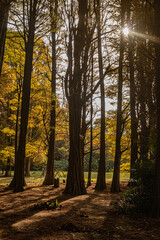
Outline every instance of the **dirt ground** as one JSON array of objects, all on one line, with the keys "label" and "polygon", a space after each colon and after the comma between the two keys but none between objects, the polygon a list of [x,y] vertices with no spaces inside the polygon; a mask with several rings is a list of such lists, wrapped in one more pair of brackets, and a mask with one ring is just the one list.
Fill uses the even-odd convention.
[{"label": "dirt ground", "polygon": [[[51,186],[43,187],[38,186],[34,187],[27,187],[23,193],[14,193],[10,190],[6,191],[2,188],[0,190],[0,239],[3,240],[83,240],[108,240],[112,239],[121,240],[128,240],[137,239],[142,240],[160,239],[160,220],[152,219],[146,217],[137,218],[115,213],[115,203],[119,197],[119,194],[110,194],[110,184],[108,184],[108,188],[103,192],[95,191],[94,184],[87,189],[88,194],[76,197],[62,194],[65,186],[63,183],[59,188],[55,189]],[[33,208],[34,204],[41,203],[46,201],[53,202],[56,198],[61,206],[62,205],[61,209],[51,210],[38,210]],[[122,183],[122,189],[126,189],[126,185]]]}]

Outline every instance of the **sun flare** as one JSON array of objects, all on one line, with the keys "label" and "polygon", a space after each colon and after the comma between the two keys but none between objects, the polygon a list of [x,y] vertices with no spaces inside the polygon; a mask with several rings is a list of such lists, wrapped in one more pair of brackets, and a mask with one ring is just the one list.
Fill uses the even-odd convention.
[{"label": "sun flare", "polygon": [[126,36],[128,36],[129,32],[128,26],[127,28],[126,26],[123,30],[123,34]]}]

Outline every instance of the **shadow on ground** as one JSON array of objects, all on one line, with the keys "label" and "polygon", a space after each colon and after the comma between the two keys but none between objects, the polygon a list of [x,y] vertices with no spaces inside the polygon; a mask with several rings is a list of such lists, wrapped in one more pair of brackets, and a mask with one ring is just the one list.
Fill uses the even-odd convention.
[{"label": "shadow on ground", "polygon": [[[62,239],[69,240],[74,239],[78,240],[83,239],[90,240],[97,240],[101,239],[107,240],[114,239],[119,240],[126,239],[130,240],[135,239],[146,240],[152,239],[156,240],[160,239],[160,221],[151,219],[141,218],[137,219],[118,214],[115,210],[115,203],[120,195],[116,194],[111,194],[109,188],[103,192],[94,191],[94,185],[88,189],[88,194],[75,197],[67,195],[63,195],[64,185],[61,185],[61,187],[57,189],[53,189],[53,187],[35,187],[27,190],[21,193],[13,193],[10,191],[4,192],[0,192],[0,239],[5,240],[18,239],[27,240],[48,240],[52,239],[55,240]],[[54,202],[56,198],[62,206],[62,208],[58,210],[47,210],[39,211],[34,209],[33,207],[35,203],[40,203],[45,201]]]}]

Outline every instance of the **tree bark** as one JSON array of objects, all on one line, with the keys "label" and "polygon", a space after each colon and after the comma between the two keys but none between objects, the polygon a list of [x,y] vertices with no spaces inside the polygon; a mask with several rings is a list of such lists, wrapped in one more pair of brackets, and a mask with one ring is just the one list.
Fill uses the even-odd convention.
[{"label": "tree bark", "polygon": [[[84,173],[84,158],[85,154],[84,149],[85,145],[86,129],[87,131],[86,116],[87,105],[86,101],[84,101],[82,107],[82,113],[81,128],[80,145],[80,149],[81,153],[80,153],[82,164],[82,170]],[[87,72],[88,56],[89,48],[89,44],[86,44],[84,51],[83,62],[82,66],[83,72],[83,82],[82,89],[83,87],[82,99],[86,99],[87,93],[87,80],[88,80],[87,76]]]},{"label": "tree bark", "polygon": [[21,88],[20,83],[19,81],[19,89],[17,85],[18,100],[17,108],[16,119],[16,123],[15,138],[15,160],[17,156],[18,142],[18,137],[19,125],[19,121],[20,107],[21,92]]},{"label": "tree bark", "polygon": [[[90,130],[90,153],[89,164],[88,175],[88,179],[87,186],[91,186],[91,179],[92,163],[93,147],[93,95],[91,94],[91,98],[90,105],[91,111],[90,109],[91,113],[90,118],[91,123]],[[91,84],[91,91],[92,93],[93,87],[93,55],[92,58],[92,69]]]},{"label": "tree bark", "polygon": [[70,143],[69,162],[68,173],[67,178],[67,182],[65,192],[70,194],[77,195],[85,194],[86,190],[84,185],[84,181],[83,168],[80,153],[80,133],[81,111],[80,104],[79,100],[80,98],[79,94],[73,95],[75,96],[70,97],[69,106],[69,110],[70,136]]},{"label": "tree bark", "polygon": [[82,165],[82,171],[84,171],[84,154],[85,156],[84,150],[85,144],[86,128],[86,103],[84,103],[82,113],[83,111],[82,116],[82,124],[80,138],[80,153]]},{"label": "tree bark", "polygon": [[[100,143],[100,156],[98,172],[97,180],[95,188],[98,190],[102,190],[106,189],[106,183],[105,176],[106,178],[105,160],[105,100],[104,83],[104,79],[103,79],[100,84],[101,100],[101,124]],[[96,12],[97,18],[97,23],[98,41],[98,53],[99,69],[99,73],[100,79],[102,79],[103,73],[102,51],[101,37],[101,33],[100,10],[100,0],[97,0],[97,14]]]},{"label": "tree bark", "polygon": [[26,44],[26,52],[25,61],[24,74],[23,85],[22,96],[21,117],[20,133],[19,140],[19,144],[17,152],[17,156],[15,164],[15,176],[14,187],[14,191],[17,192],[23,191],[24,181],[24,166],[25,154],[26,140],[27,130],[29,111],[30,94],[31,86],[31,82],[32,66],[33,56],[34,38],[35,30],[36,14],[37,0],[33,0],[35,1],[30,1],[30,18],[29,27],[28,40]]},{"label": "tree bark", "polygon": [[[86,192],[84,181],[83,165],[82,165],[80,145],[81,123],[81,113],[82,109],[81,92],[81,82],[82,78],[81,63],[81,59],[84,46],[85,42],[85,27],[87,12],[87,6],[88,2],[85,0],[79,0],[78,3],[79,3],[78,16],[79,17],[77,29],[74,33],[74,73],[70,76],[69,85],[69,95],[68,99],[69,105],[69,137],[70,141],[69,160],[69,165],[68,169],[67,182],[66,186],[65,193],[74,195],[78,195],[85,194]],[[72,72],[70,69],[70,73]],[[70,45],[71,47],[71,42]]]},{"label": "tree bark", "polygon": [[137,51],[137,56],[138,60],[137,63],[138,77],[139,87],[138,98],[140,106],[140,130],[141,128],[140,135],[140,160],[144,161],[148,160],[149,142],[149,137],[146,119],[146,85],[144,73],[144,57],[141,52],[142,52],[142,49],[141,49],[143,45],[142,44],[138,46]]},{"label": "tree bark", "polygon": [[[52,42],[52,71],[51,90],[51,95],[52,101],[51,101],[50,126],[49,146],[48,152],[47,169],[43,185],[52,185],[54,182],[54,159],[55,141],[55,137],[56,117],[56,35],[57,19],[57,15],[58,1],[56,0],[57,1],[51,1],[51,5],[50,9],[51,15],[51,22]],[[55,2],[55,6],[53,10],[53,4]]]},{"label": "tree bark", "polygon": [[[10,183],[8,188],[11,189],[13,189],[15,185],[15,174],[16,162],[18,146],[18,138],[19,126],[19,122],[20,106],[21,90],[21,86],[20,79],[18,79],[17,91],[18,95],[18,102],[17,107],[16,118],[16,122],[15,137],[15,151],[14,149],[15,155],[14,170],[14,175],[12,180],[11,183]],[[24,180],[24,184],[25,186],[25,182]]]},{"label": "tree bark", "polygon": [[125,1],[123,0],[121,0],[121,31],[120,48],[119,65],[119,69],[118,88],[118,97],[117,112],[117,116],[116,135],[116,142],[115,155],[114,170],[112,184],[111,188],[111,192],[115,193],[120,191],[120,168],[121,150],[121,140],[122,132],[121,134],[122,124],[122,95],[123,77],[123,68],[124,50],[125,47],[124,42],[124,35],[122,31],[123,27],[124,29],[125,11]]},{"label": "tree bark", "polygon": [[26,177],[30,177],[30,171],[31,161],[30,157],[26,157],[26,168],[25,175]]}]

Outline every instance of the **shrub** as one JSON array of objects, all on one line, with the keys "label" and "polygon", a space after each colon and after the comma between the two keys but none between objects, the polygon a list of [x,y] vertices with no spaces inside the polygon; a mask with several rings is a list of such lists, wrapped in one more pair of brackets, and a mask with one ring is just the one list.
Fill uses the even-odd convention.
[{"label": "shrub", "polygon": [[154,163],[149,161],[139,164],[136,166],[135,177],[137,181],[137,186],[128,191],[126,191],[124,195],[120,200],[118,203],[118,208],[120,212],[127,213],[138,214],[140,213],[147,214],[152,202],[153,193],[154,173]]},{"label": "shrub", "polygon": [[59,160],[55,160],[55,167],[59,167],[62,171],[67,171],[68,169],[68,159],[63,159]]},{"label": "shrub", "polygon": [[44,202],[37,204],[36,203],[33,207],[34,210],[52,210],[63,207],[60,205],[59,207],[58,201],[56,198],[55,202]]}]

